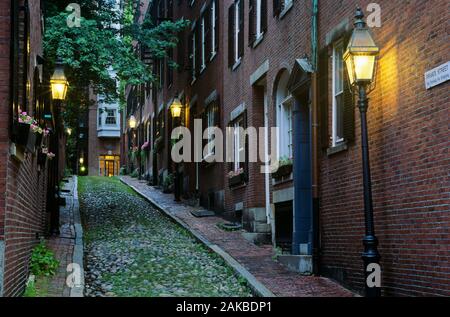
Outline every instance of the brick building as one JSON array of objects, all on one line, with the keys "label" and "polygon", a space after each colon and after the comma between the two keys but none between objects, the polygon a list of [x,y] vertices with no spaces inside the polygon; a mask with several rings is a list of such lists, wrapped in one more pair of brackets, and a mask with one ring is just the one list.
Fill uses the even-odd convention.
[{"label": "brick building", "polygon": [[120,136],[121,120],[118,102],[110,103],[103,101],[101,96],[91,96],[92,104],[89,108],[88,117],[88,141],[87,154],[84,150],[79,152],[79,165],[83,166],[87,163],[88,174],[91,176],[101,176],[110,177],[119,175],[120,169]]},{"label": "brick building", "polygon": [[[61,165],[64,161],[64,152],[60,149],[64,136],[57,133],[60,122],[57,109],[53,107],[49,90],[49,76],[43,66],[42,49],[43,15],[41,1],[1,1],[0,6],[0,128],[0,296],[18,296],[22,294],[28,274],[28,264],[32,248],[39,242],[39,238],[51,231],[58,232],[58,204],[54,190],[58,185],[61,178]],[[18,119],[20,112],[26,112],[35,119],[40,127],[48,129],[50,133],[48,137],[24,130]],[[42,146],[58,156],[52,160],[47,160],[47,155],[42,156]]]},{"label": "brick building", "polygon": [[[193,23],[180,38],[179,46],[169,54],[181,67],[173,71],[165,60],[153,59],[151,63],[159,84],[127,88],[128,104],[124,117],[136,116],[139,125],[133,132],[124,124],[123,151],[128,151],[132,145],[141,146],[147,140],[153,150],[147,158],[134,160],[134,167],[141,166],[140,174],[160,186],[175,168],[170,159],[170,134],[173,124],[169,108],[177,95],[185,106],[182,123],[192,131],[194,119],[202,119],[203,127],[279,127],[277,138],[271,133],[262,134],[266,150],[262,155],[268,157],[274,142],[282,167],[272,174],[261,174],[262,163],[238,162],[245,157],[248,162],[250,137],[236,137],[232,151],[237,163],[207,163],[208,150],[202,163],[184,163],[181,168],[184,197],[196,197],[204,207],[241,221],[247,238],[258,243],[270,242],[291,255],[280,256],[280,261],[295,262],[301,272],[326,275],[359,292],[363,287],[361,252],[364,231],[363,194],[359,112],[349,88],[342,59],[353,28],[353,15],[357,5],[374,14],[367,17],[376,20],[380,8],[381,25],[372,28],[373,35],[381,50],[375,87],[372,92],[368,117],[376,229],[382,257],[383,287],[385,295],[450,295],[448,263],[449,194],[448,82],[429,89],[425,88],[424,73],[448,61],[448,13],[445,2],[413,1],[400,5],[396,2],[381,1],[378,6],[368,1],[296,0],[266,1],[262,0],[176,1],[144,1],[141,12],[155,20],[187,18]],[[142,58],[148,59],[143,48]]]}]

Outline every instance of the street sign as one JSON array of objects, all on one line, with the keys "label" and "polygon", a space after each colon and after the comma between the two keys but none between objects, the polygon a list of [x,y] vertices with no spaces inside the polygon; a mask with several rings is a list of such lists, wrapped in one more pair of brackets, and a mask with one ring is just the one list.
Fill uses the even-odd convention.
[{"label": "street sign", "polygon": [[427,90],[439,85],[449,80],[450,80],[450,61],[433,69],[425,73],[425,82],[426,88]]}]

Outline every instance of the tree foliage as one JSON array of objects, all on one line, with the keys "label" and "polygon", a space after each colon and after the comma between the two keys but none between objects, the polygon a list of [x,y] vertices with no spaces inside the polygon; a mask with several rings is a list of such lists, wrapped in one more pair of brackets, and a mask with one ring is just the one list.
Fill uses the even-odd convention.
[{"label": "tree foliage", "polygon": [[136,48],[138,44],[145,46],[152,56],[159,58],[168,58],[168,50],[176,46],[178,41],[177,34],[187,26],[187,20],[157,22],[140,16],[140,1],[136,0],[123,1],[123,10],[117,10],[114,0],[101,0],[97,1],[81,0],[77,2],[80,6],[81,12],[79,27],[67,23],[68,19],[72,19],[75,13],[66,11],[66,7],[71,1],[46,0],[46,23],[44,43],[45,56],[49,64],[47,69],[52,69],[57,56],[61,58],[66,68],[66,74],[71,85],[68,96],[78,100],[79,91],[84,95],[88,86],[97,94],[110,98],[117,98],[117,82],[111,75],[111,70],[123,84],[138,84],[155,80],[152,71],[141,60]]}]

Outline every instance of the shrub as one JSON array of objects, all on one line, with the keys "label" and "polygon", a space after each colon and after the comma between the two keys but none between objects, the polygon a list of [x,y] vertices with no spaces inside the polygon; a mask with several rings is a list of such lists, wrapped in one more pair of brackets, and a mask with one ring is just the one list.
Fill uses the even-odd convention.
[{"label": "shrub", "polygon": [[139,169],[135,169],[131,174],[130,176],[133,178],[138,178],[139,176]]},{"label": "shrub", "polygon": [[32,253],[30,267],[31,272],[36,276],[51,276],[55,274],[57,269],[59,265],[59,261],[55,257],[53,252],[47,248],[43,240],[39,245],[34,248]]}]

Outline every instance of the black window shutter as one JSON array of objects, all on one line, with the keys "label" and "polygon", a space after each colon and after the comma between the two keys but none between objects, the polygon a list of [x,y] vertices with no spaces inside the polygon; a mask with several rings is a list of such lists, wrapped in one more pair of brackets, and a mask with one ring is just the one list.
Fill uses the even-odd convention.
[{"label": "black window shutter", "polygon": [[281,12],[282,5],[281,2],[283,0],[273,0],[273,14],[274,16],[278,16]]},{"label": "black window shutter", "polygon": [[215,40],[215,44],[214,42],[215,48],[215,49],[216,54],[219,50],[219,45],[220,37],[219,30],[220,26],[219,21],[219,11],[220,5],[219,5],[217,0],[212,0],[215,1]]},{"label": "black window shutter", "polygon": [[228,46],[229,64],[229,68],[233,67],[235,61],[234,54],[234,46],[235,40],[234,42],[235,31],[234,33],[235,25],[235,6],[233,3],[229,9],[229,13],[228,17],[229,19],[228,24],[229,28],[228,33]]},{"label": "black window shutter", "polygon": [[199,76],[201,68],[201,54],[202,46],[201,29],[201,21],[199,21],[200,23],[197,24],[195,32],[196,32],[196,44],[195,42],[196,48],[196,68],[195,72],[197,77]]},{"label": "black window shutter", "polygon": [[179,40],[177,48],[177,57],[178,71],[181,72],[184,70],[185,64],[185,33],[184,31],[180,31],[178,36]]},{"label": "black window shutter", "polygon": [[328,149],[329,145],[330,136],[328,126],[329,99],[329,60],[328,49],[327,47],[319,54],[319,73],[318,77],[319,95],[319,100],[318,100],[320,112],[320,121],[321,141],[321,145],[322,149]]},{"label": "black window shutter", "polygon": [[267,31],[268,27],[268,14],[267,0],[261,0],[261,15],[262,31],[265,32]]},{"label": "black window shutter", "polygon": [[[352,144],[355,140],[355,99],[351,89],[350,88],[350,84],[347,70],[346,63],[344,63],[344,73],[343,110],[343,132],[345,141]],[[346,47],[350,39],[350,34],[344,40],[344,47]]]},{"label": "black window shutter", "polygon": [[249,0],[249,46],[252,46],[256,38],[256,10],[257,12],[255,5],[256,0]]},{"label": "black window shutter", "polygon": [[239,57],[242,57],[244,54],[244,38],[245,40],[244,31],[244,19],[245,17],[244,12],[245,8],[244,3],[245,2],[244,0],[240,0],[239,5],[239,52]]},{"label": "black window shutter", "polygon": [[193,32],[190,32],[188,39],[188,47],[189,61],[188,69],[192,74],[193,68],[193,57],[194,59],[193,52]]}]

